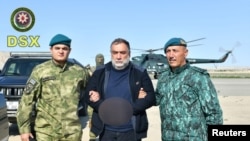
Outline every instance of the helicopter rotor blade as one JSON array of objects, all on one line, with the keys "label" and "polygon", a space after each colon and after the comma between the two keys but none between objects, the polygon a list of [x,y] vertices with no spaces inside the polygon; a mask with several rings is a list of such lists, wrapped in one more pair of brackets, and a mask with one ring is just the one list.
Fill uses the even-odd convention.
[{"label": "helicopter rotor blade", "polygon": [[234,50],[236,48],[241,46],[241,43],[240,42],[236,42],[234,46],[233,45],[232,50]]},{"label": "helicopter rotor blade", "polygon": [[[154,49],[130,49],[132,50],[136,50],[150,53],[151,54],[156,51],[159,51],[164,49],[164,47],[160,48]],[[186,42],[187,43],[193,42],[205,39],[206,38],[200,38]],[[193,45],[188,45],[188,47],[196,46],[203,45],[201,44],[197,44]]]},{"label": "helicopter rotor blade", "polygon": [[151,50],[152,52],[155,51],[163,50],[165,48],[159,48],[157,49],[153,49]]},{"label": "helicopter rotor blade", "polygon": [[195,44],[193,45],[188,45],[188,47],[199,46],[204,44]]},{"label": "helicopter rotor blade", "polygon": [[202,40],[207,38],[202,37],[204,38],[200,38],[193,40],[185,42],[187,43],[193,42],[197,41]]},{"label": "helicopter rotor blade", "polygon": [[136,50],[145,51],[145,49],[133,49],[131,50]]},{"label": "helicopter rotor blade", "polygon": [[143,49],[131,49],[134,50],[139,50],[140,51],[152,53],[156,51],[163,50],[163,48],[160,48],[156,49],[145,49],[147,50]]},{"label": "helicopter rotor blade", "polygon": [[234,49],[242,45],[241,44],[240,42],[235,42],[237,43],[233,46],[231,50],[227,50],[221,47],[219,49],[220,52],[229,52],[230,51],[231,52],[230,55],[232,59],[232,63],[236,63],[237,61],[233,53]]},{"label": "helicopter rotor blade", "polygon": [[234,54],[231,53],[232,61],[233,64],[237,62],[236,58],[235,58]]}]

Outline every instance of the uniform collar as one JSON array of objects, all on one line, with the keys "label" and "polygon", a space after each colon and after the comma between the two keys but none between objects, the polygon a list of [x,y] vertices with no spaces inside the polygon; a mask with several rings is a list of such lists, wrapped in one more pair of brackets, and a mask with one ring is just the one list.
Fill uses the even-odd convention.
[{"label": "uniform collar", "polygon": [[171,71],[172,73],[177,74],[181,73],[181,72],[190,67],[190,65],[191,64],[187,63],[186,64],[182,66],[177,68],[173,71],[172,69]]},{"label": "uniform collar", "polygon": [[61,69],[62,72],[66,69],[68,65],[67,60],[62,67],[61,65],[55,63],[53,60],[53,58],[51,61],[54,66]]}]

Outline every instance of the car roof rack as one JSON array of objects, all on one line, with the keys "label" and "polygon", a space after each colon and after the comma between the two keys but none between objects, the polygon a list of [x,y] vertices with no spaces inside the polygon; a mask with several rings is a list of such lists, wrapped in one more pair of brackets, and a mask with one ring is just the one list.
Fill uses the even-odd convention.
[{"label": "car roof rack", "polygon": [[10,52],[10,56],[15,58],[28,57],[51,57],[51,55],[52,57],[51,52],[22,52],[12,51],[14,52]]}]

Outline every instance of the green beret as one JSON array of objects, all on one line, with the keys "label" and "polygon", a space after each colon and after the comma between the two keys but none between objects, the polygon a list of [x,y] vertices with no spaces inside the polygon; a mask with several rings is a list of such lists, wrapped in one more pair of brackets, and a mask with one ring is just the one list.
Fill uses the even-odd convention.
[{"label": "green beret", "polygon": [[186,41],[184,39],[180,38],[172,38],[167,42],[166,43],[164,46],[164,53],[166,53],[166,49],[170,46],[182,46],[186,47],[187,45]]},{"label": "green beret", "polygon": [[69,47],[70,47],[71,41],[71,39],[66,36],[62,34],[58,34],[54,36],[51,40],[49,45],[52,46],[56,44],[63,44],[68,46]]}]

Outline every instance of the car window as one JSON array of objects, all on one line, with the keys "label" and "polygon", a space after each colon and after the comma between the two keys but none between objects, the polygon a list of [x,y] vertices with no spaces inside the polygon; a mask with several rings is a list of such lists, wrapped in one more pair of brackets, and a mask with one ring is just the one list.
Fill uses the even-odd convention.
[{"label": "car window", "polygon": [[[2,71],[3,75],[8,76],[28,76],[30,75],[32,71],[35,66],[44,62],[51,59],[52,58],[15,58],[8,60],[6,63],[4,70]],[[82,67],[84,66],[79,62],[73,58],[69,58],[68,61],[73,63],[76,64],[80,65]]]},{"label": "car window", "polygon": [[5,69],[7,70],[4,73],[4,75],[17,76],[28,76],[30,75],[32,71],[35,66],[44,62],[50,59],[17,59],[13,60],[9,62],[6,62],[9,64],[7,64]]}]

